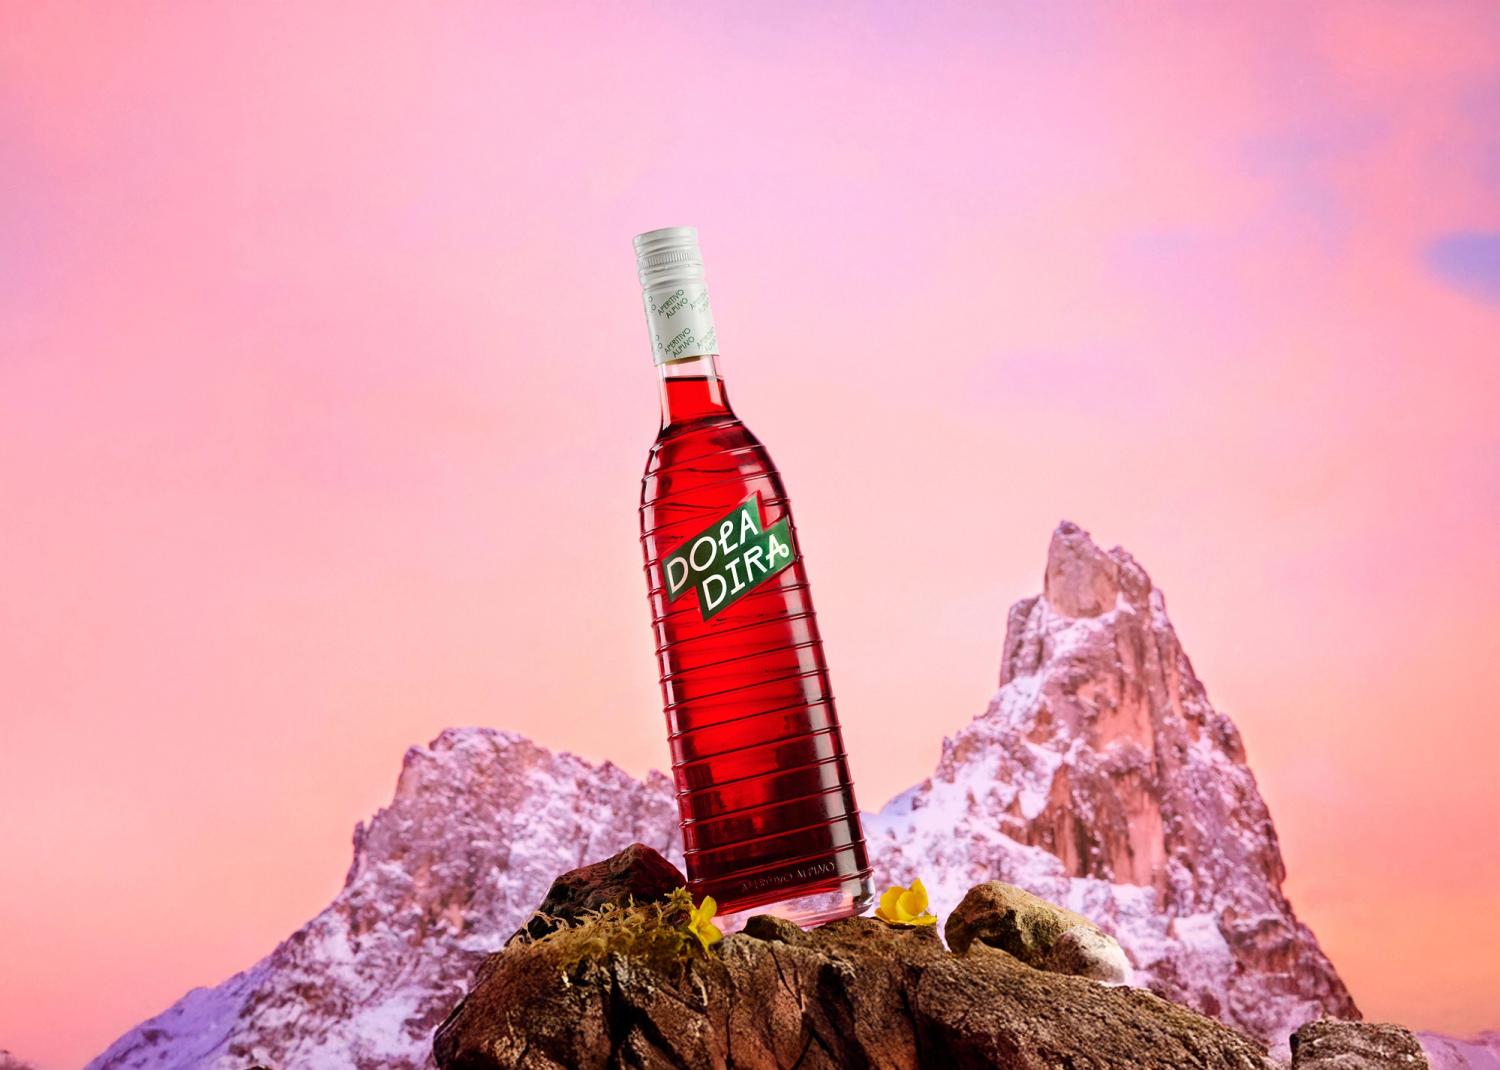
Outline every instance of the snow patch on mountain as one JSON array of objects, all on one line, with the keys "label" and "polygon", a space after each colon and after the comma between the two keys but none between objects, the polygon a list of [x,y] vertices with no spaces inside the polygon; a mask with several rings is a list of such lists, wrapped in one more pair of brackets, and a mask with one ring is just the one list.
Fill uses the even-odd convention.
[{"label": "snow patch on mountain", "polygon": [[1500,1070],[1500,1031],[1486,1031],[1473,1038],[1464,1039],[1429,1033],[1419,1033],[1418,1038],[1429,1058],[1431,1070]]}]

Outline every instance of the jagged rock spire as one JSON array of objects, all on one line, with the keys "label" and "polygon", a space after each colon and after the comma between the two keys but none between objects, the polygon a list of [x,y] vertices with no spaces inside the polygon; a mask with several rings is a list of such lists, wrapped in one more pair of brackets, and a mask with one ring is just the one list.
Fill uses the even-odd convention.
[{"label": "jagged rock spire", "polygon": [[1318,1014],[1354,1017],[1359,1013],[1337,973],[1281,892],[1285,871],[1274,826],[1248,765],[1238,731],[1228,717],[1213,708],[1166,614],[1164,598],[1142,567],[1120,547],[1105,552],[1077,525],[1064,520],[1051,536],[1042,595],[1021,600],[1009,611],[998,692],[983,715],[945,742],[937,772],[870,821],[872,853],[896,880],[922,874],[936,901],[972,883],[983,870],[1106,921],[1154,989],[1282,1045],[1290,1030]]},{"label": "jagged rock spire", "polygon": [[1044,579],[1044,596],[1055,611],[1064,617],[1095,617],[1114,608],[1120,591],[1120,571],[1118,561],[1095,545],[1087,533],[1073,523],[1065,520],[1055,530],[1050,541]]}]

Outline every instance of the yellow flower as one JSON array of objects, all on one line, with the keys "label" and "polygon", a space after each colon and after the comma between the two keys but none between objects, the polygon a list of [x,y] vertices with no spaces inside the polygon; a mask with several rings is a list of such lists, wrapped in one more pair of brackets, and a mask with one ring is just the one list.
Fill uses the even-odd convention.
[{"label": "yellow flower", "polygon": [[882,895],[875,916],[891,924],[906,926],[922,926],[935,924],[937,919],[933,914],[927,912],[928,896],[920,879],[915,879],[909,889],[894,885]]},{"label": "yellow flower", "polygon": [[717,905],[712,896],[705,896],[699,905],[691,911],[688,927],[689,931],[698,938],[705,951],[722,939],[722,933],[712,922],[717,910]]}]

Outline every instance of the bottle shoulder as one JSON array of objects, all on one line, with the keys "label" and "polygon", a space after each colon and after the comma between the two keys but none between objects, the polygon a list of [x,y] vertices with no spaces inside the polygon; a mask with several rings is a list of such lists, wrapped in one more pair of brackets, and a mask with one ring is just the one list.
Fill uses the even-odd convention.
[{"label": "bottle shoulder", "polygon": [[678,499],[687,495],[705,504],[723,504],[726,509],[740,502],[752,491],[761,491],[764,497],[784,501],[785,494],[779,472],[764,445],[738,418],[721,419],[664,430],[650,448],[642,482],[641,507],[647,509],[668,499]]},{"label": "bottle shoulder", "polygon": [[685,465],[700,468],[774,470],[769,454],[756,435],[738,418],[729,417],[664,427],[649,449],[646,466],[646,476]]}]

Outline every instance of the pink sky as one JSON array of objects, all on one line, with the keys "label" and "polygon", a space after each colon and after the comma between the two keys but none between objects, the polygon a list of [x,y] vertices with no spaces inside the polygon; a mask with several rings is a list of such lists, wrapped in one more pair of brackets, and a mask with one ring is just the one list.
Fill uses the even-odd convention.
[{"label": "pink sky", "polygon": [[0,14],[0,1045],[53,1070],[78,1066],[133,1023],[253,962],[325,904],[341,885],[353,824],[388,798],[403,750],[449,725],[492,724],[640,773],[667,760],[635,528],[638,479],[656,423],[655,385],[629,247],[635,231],[687,222],[701,229],[733,399],[788,475],[862,800],[872,807],[930,772],[942,737],[983,709],[995,683],[1006,606],[1039,588],[1047,535],[1062,516],[1135,553],[1156,579],[1213,700],[1238,721],[1283,840],[1293,897],[1370,1016],[1456,1032],[1500,1025],[1500,777],[1500,551],[1500,8],[1390,4],[1152,6],[1106,17],[1052,8],[638,9],[182,6],[6,4]]}]

